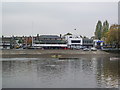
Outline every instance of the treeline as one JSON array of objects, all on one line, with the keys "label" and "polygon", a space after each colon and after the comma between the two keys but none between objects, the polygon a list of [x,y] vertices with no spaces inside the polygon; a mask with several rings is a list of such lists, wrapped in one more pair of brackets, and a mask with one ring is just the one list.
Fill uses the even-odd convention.
[{"label": "treeline", "polygon": [[108,21],[106,19],[105,23],[104,21],[102,25],[102,22],[99,20],[97,23],[95,31],[95,39],[97,39],[105,41],[106,44],[115,45],[117,47],[119,47],[120,45],[120,25],[115,24],[110,26],[109,25]]}]

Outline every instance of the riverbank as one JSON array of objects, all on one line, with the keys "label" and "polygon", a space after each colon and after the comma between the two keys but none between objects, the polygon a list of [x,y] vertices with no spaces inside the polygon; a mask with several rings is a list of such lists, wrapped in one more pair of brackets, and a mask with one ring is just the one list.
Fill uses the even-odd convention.
[{"label": "riverbank", "polygon": [[39,49],[35,50],[31,50],[27,49],[28,50],[2,50],[2,52],[0,52],[2,56],[2,58],[18,58],[22,57],[29,58],[78,58],[82,56],[86,56],[84,57],[89,56],[97,56],[95,57],[101,56],[99,57],[104,56],[112,56],[110,55],[114,56],[118,56],[118,54],[113,54],[112,52],[112,54],[108,52],[98,50],[96,51],[90,51],[76,50],[37,50]]}]

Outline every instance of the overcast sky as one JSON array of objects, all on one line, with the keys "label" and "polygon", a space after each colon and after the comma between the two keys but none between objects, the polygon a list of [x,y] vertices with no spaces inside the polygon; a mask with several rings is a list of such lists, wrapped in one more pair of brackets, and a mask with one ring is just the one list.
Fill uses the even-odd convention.
[{"label": "overcast sky", "polygon": [[27,35],[46,34],[58,34],[56,35],[63,34],[70,32],[75,34],[84,35],[90,37],[94,35],[95,27],[98,20],[101,20],[103,23],[106,19],[111,24],[117,24],[118,22],[118,3],[116,2],[65,2],[61,3],[61,2],[56,3],[54,2],[45,2],[47,3],[39,2],[7,2],[5,3],[6,2],[2,3],[2,34],[6,36],[17,35]]}]

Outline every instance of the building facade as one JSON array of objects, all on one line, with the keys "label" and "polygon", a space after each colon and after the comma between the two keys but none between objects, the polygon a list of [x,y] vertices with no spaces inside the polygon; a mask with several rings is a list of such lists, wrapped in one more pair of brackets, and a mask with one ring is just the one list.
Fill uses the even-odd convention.
[{"label": "building facade", "polygon": [[16,37],[18,36],[14,37],[15,36],[9,37],[2,37],[1,40],[2,40],[0,46],[2,47],[0,48],[9,49],[17,49],[21,48],[26,49],[36,48],[37,50],[37,48],[52,49],[81,49],[86,47],[87,48],[92,47],[98,45],[98,41],[93,41],[93,39],[85,38],[81,37],[83,36],[75,35],[67,35],[63,36],[59,35],[61,36],[53,35],[36,35],[38,36],[35,36],[31,37],[33,36],[25,37],[27,36],[23,37],[25,36],[21,37]]},{"label": "building facade", "polygon": [[1,49],[10,49],[11,47],[11,37],[2,37],[1,39],[1,43],[2,42],[0,46],[1,46]]},{"label": "building facade", "polygon": [[39,47],[46,49],[54,49],[67,48],[67,44],[66,39],[65,41],[62,37],[55,35],[39,35],[41,36],[36,35],[38,36],[33,38],[33,42],[32,46],[38,48],[36,47],[41,48]]},{"label": "building facade", "polygon": [[94,47],[99,48],[97,49],[101,49],[104,45],[104,41],[98,40],[94,40],[93,43],[94,43]]},{"label": "building facade", "polygon": [[68,48],[76,49],[80,49],[84,47],[93,47],[93,40],[92,39],[84,38],[80,37],[82,36],[74,35],[66,35],[65,38],[67,40],[67,44]]}]

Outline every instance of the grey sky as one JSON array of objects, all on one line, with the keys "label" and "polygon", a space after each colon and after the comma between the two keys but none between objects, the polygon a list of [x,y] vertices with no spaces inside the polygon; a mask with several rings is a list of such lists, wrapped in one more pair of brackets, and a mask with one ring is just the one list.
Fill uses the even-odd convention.
[{"label": "grey sky", "polygon": [[[13,2],[2,3],[2,15],[3,13],[2,20],[2,34],[5,35],[9,36],[14,35],[25,35],[48,34],[64,34],[68,32],[83,35],[90,37],[94,35],[95,27],[98,20],[101,20],[102,22],[106,20],[108,20],[109,23],[112,24],[118,23],[118,3],[116,2],[92,2],[84,2],[86,3],[80,2],[66,2],[60,3],[62,2],[57,3],[53,2],[45,2],[47,3],[39,2],[20,2],[17,3]],[[75,31],[74,29],[76,28],[77,30]]]}]

